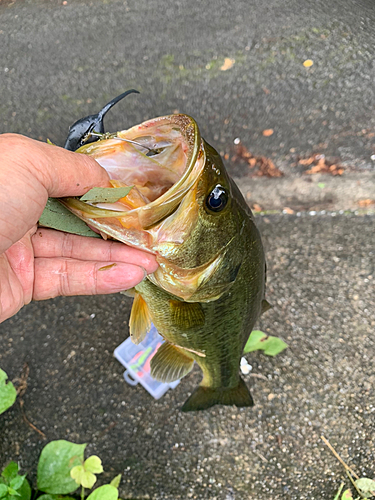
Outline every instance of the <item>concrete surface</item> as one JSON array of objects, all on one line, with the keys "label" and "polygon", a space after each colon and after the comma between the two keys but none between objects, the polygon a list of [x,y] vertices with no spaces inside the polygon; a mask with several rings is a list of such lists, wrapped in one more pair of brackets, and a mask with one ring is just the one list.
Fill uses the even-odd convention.
[{"label": "concrete surface", "polygon": [[[375,216],[264,216],[259,222],[266,248],[269,267],[268,299],[274,306],[258,323],[262,330],[282,337],[291,347],[276,358],[269,358],[260,353],[246,355],[254,370],[246,378],[256,402],[254,409],[215,407],[205,412],[185,414],[178,409],[201,379],[198,368],[157,402],[141,388],[128,386],[122,378],[123,368],[113,357],[112,352],[127,335],[130,300],[121,296],[58,299],[30,305],[15,317],[1,325],[0,364],[12,378],[18,377],[25,362],[29,363],[30,371],[24,406],[28,419],[46,434],[48,440],[63,438],[78,442],[89,442],[88,453],[98,453],[103,459],[107,479],[122,472],[121,498],[182,499],[309,499],[332,500],[344,474],[341,466],[319,439],[323,433],[359,475],[374,476],[375,437],[374,309],[375,252],[373,242]],[[35,476],[36,459],[45,441],[24,422],[17,404],[0,418],[1,463],[14,458]]]},{"label": "concrete surface", "polygon": [[[262,0],[227,2],[219,0],[196,1],[94,0],[0,0],[0,132],[13,131],[63,145],[69,125],[80,117],[97,111],[105,102],[132,86],[143,92],[119,104],[106,119],[107,130],[122,129],[151,117],[178,111],[195,116],[204,137],[228,158],[228,170],[235,176],[250,205],[258,204],[265,212],[290,208],[295,215],[266,215],[258,219],[267,250],[269,273],[268,299],[276,306],[262,317],[258,327],[289,342],[289,349],[273,360],[259,353],[246,356],[254,369],[247,379],[257,404],[253,410],[216,407],[200,414],[181,414],[178,409],[201,378],[198,369],[157,403],[142,389],[125,385],[121,368],[111,352],[128,334],[129,299],[118,296],[60,299],[31,305],[0,326],[0,366],[15,380],[26,361],[31,369],[23,404],[27,416],[50,440],[62,438],[89,443],[88,451],[102,456],[107,480],[122,472],[121,498],[250,500],[305,499],[332,500],[344,474],[342,468],[319,439],[322,432],[360,475],[375,476],[374,325],[374,215],[354,215],[370,207],[359,202],[374,199],[374,87],[375,7],[372,0]],[[35,462],[45,441],[24,422],[18,403],[0,418],[0,466],[14,458],[35,478]],[[256,155],[267,155],[285,175],[280,179],[255,178],[245,163],[232,161],[235,138]],[[306,175],[297,160],[315,153],[323,154],[346,167],[343,176]],[[231,69],[221,71],[225,58],[235,60]],[[307,58],[315,62],[310,69],[302,65]],[[275,132],[267,138],[261,133],[267,128]],[[332,216],[330,210],[346,212]]]}]

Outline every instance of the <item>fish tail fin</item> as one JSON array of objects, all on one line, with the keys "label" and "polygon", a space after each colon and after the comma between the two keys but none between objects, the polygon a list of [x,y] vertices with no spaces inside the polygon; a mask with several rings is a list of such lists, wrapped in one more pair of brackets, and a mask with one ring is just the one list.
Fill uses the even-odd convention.
[{"label": "fish tail fin", "polygon": [[238,407],[249,407],[254,405],[253,399],[244,381],[240,378],[237,386],[230,388],[213,388],[200,386],[195,390],[182,407],[181,410],[185,412],[203,410],[207,409],[217,404],[228,405],[234,405]]}]

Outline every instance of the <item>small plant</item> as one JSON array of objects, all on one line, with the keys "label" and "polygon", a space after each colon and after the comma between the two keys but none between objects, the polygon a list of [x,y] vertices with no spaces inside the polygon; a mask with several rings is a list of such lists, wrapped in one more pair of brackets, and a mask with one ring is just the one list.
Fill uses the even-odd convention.
[{"label": "small plant", "polygon": [[353,497],[352,489],[346,489],[343,493],[342,491],[345,485],[344,483],[341,484],[339,489],[333,500],[369,500],[374,497],[375,487],[375,481],[367,478],[360,478],[355,480],[347,473],[355,489],[357,496]]},{"label": "small plant", "polygon": [[321,438],[333,454],[342,465],[345,469],[346,474],[353,486],[355,491],[355,497],[353,497],[352,489],[346,489],[344,492],[343,490],[346,484],[342,482],[333,500],[369,500],[375,497],[375,480],[367,478],[360,478],[344,461],[325,437],[321,435]]},{"label": "small plant", "polygon": [[0,500],[31,500],[31,498],[41,500],[76,500],[72,497],[66,496],[76,491],[81,486],[80,498],[88,500],[118,500],[118,487],[121,479],[121,475],[116,476],[110,483],[99,487],[94,490],[86,497],[85,489],[92,489],[97,480],[96,475],[102,473],[103,469],[100,458],[94,455],[84,460],[84,451],[87,444],[76,444],[63,440],[51,442],[44,447],[39,458],[37,473],[37,489],[33,493],[25,475],[19,475],[18,463],[10,462],[0,475]]},{"label": "small plant", "polygon": [[14,500],[17,498],[20,500],[29,500],[31,496],[31,489],[28,482],[25,477],[25,475],[19,475],[19,470],[18,465],[14,462],[10,462],[6,468],[2,472],[0,478],[0,500]]}]

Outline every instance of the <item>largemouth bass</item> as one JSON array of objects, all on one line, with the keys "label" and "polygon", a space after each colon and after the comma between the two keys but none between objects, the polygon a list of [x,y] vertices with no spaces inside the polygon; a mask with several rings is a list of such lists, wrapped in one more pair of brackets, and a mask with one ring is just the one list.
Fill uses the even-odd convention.
[{"label": "largemouth bass", "polygon": [[219,154],[201,138],[197,123],[190,116],[180,114],[155,118],[125,131],[104,135],[102,140],[80,147],[77,152],[90,155],[110,173],[112,187],[133,186],[128,195],[117,201],[85,202],[75,198],[61,200],[72,212],[101,233],[127,244],[155,254],[159,265],[157,271],[142,281],[133,291],[134,300],[129,323],[131,339],[136,343],[141,342],[153,322],[165,341],[151,360],[151,374],[157,381],[170,382],[189,374],[196,360],[203,373],[203,380],[182,407],[182,411],[203,410],[216,404],[235,405],[239,407],[252,406],[253,400],[246,385],[239,375],[239,367],[243,349],[257,319],[266,303],[264,299],[265,281],[265,258],[260,235],[251,212],[237,187],[226,171]]}]

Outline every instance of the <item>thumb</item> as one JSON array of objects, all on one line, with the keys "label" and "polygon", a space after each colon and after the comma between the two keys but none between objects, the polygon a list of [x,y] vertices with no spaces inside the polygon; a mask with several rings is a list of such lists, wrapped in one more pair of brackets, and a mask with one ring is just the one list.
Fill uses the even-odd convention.
[{"label": "thumb", "polygon": [[103,187],[110,186],[108,173],[92,158],[86,155],[74,153],[57,146],[47,144],[22,136],[15,134],[3,134],[0,139],[7,141],[7,151],[11,152],[12,163],[16,162],[20,165],[39,181],[46,190],[49,197],[79,196],[82,195],[93,187]]}]

